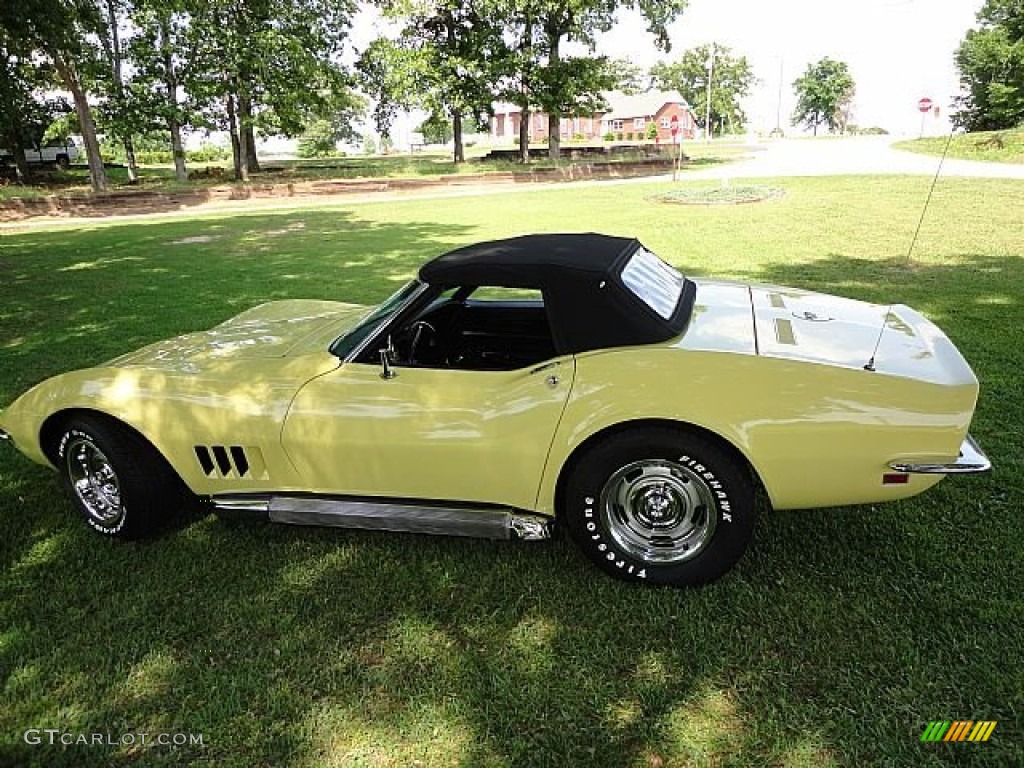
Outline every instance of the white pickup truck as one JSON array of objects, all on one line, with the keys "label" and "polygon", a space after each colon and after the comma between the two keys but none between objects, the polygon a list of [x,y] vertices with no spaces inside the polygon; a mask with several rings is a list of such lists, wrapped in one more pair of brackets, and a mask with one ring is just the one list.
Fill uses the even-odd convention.
[{"label": "white pickup truck", "polygon": [[[68,137],[49,140],[40,147],[33,147],[25,151],[27,162],[33,164],[55,164],[65,169],[81,155],[73,138]],[[7,148],[0,148],[0,166],[4,166],[14,162],[13,154]]]}]

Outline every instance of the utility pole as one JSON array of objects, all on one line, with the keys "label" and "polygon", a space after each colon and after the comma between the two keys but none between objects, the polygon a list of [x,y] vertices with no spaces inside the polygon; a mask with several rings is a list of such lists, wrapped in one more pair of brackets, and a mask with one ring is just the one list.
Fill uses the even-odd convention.
[{"label": "utility pole", "polygon": [[710,48],[709,56],[707,61],[708,73],[707,85],[705,125],[706,131],[706,142],[710,142],[712,137],[711,117],[711,95],[715,53],[715,45],[712,41]]},{"label": "utility pole", "polygon": [[784,58],[780,56],[779,73],[779,80],[777,98],[776,125],[775,129],[776,135],[781,137],[782,133],[781,126],[781,103],[783,87]]}]

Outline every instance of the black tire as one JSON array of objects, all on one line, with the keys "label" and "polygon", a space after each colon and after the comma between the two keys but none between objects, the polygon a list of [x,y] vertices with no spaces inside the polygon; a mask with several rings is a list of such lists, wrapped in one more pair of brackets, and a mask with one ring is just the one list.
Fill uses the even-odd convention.
[{"label": "black tire", "polygon": [[733,567],[743,555],[752,537],[756,516],[752,481],[747,470],[723,448],[706,438],[670,428],[651,427],[616,434],[590,448],[576,464],[566,482],[562,511],[569,534],[585,555],[606,572],[625,581],[677,586],[696,586],[716,580]]},{"label": "black tire", "polygon": [[181,480],[157,451],[134,431],[111,420],[85,416],[69,421],[61,430],[56,448],[57,466],[63,485],[72,505],[92,529],[103,536],[122,539],[136,539],[151,533],[170,520],[184,508],[189,495]]}]

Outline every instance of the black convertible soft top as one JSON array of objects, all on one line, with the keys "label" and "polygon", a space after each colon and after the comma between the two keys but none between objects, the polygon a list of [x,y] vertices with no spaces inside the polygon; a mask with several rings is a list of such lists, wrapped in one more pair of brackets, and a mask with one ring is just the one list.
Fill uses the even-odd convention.
[{"label": "black convertible soft top", "polygon": [[440,256],[422,266],[418,275],[422,281],[435,286],[492,286],[539,289],[543,294],[556,347],[561,354],[576,353],[593,349],[663,342],[682,333],[690,319],[696,290],[692,281],[684,279],[678,301],[668,310],[669,316],[664,318],[623,282],[623,270],[642,245],[635,239],[589,233],[530,235],[469,245]]}]

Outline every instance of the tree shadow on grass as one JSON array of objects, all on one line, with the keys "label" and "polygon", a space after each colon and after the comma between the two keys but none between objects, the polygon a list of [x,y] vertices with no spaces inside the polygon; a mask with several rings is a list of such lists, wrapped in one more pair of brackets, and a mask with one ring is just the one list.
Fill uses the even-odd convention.
[{"label": "tree shadow on grass", "polygon": [[[101,541],[69,518],[52,476],[9,455],[0,455],[0,519],[4,523],[3,556],[0,722],[13,741],[0,749],[0,763],[15,765],[406,765],[499,766],[866,765],[1013,764],[1022,700],[1019,578],[1015,568],[1021,557],[1020,472],[949,480],[917,499],[882,506],[768,514],[761,520],[753,549],[734,573],[710,588],[687,591],[640,589],[612,581],[584,562],[567,542],[527,545],[202,521],[172,536],[132,545]],[[854,261],[835,256],[820,264],[769,268],[755,277],[884,302],[894,298],[924,309],[956,339],[992,393],[1009,396],[1021,354],[1014,343],[1020,319],[1019,260],[976,256],[957,268]],[[321,262],[269,251],[261,279],[205,273],[201,257],[175,257],[154,282],[179,300],[167,310],[187,329],[231,314],[223,294],[245,303],[294,272],[303,289],[334,290],[295,268]],[[202,733],[203,746],[35,746],[22,743],[26,728],[54,728],[73,733]],[[331,261],[347,291],[370,290],[420,263],[422,239],[458,238],[459,232],[419,230],[391,249],[383,264],[366,264],[346,282],[342,254]],[[919,735],[931,719],[999,719],[995,739],[984,745],[921,745]],[[1018,400],[980,419],[996,462],[1020,462],[1022,417]],[[139,334],[137,317],[91,333],[81,343],[112,346],[108,333]],[[167,284],[187,271],[214,309]],[[142,277],[126,285],[127,297],[144,297],[149,285]],[[72,355],[77,339],[57,339],[57,355]],[[185,237],[171,228],[156,238]],[[43,283],[53,299],[61,287]]]},{"label": "tree shadow on grass", "polygon": [[307,210],[169,222],[137,223],[13,235],[0,239],[0,298],[0,364],[14,375],[0,384],[0,403],[6,402],[33,383],[58,372],[100,362],[153,341],[209,327],[264,301],[292,298],[315,298],[374,305],[411,278],[424,261],[468,240],[467,228],[426,222],[387,224],[364,221],[348,210],[312,211]]}]

